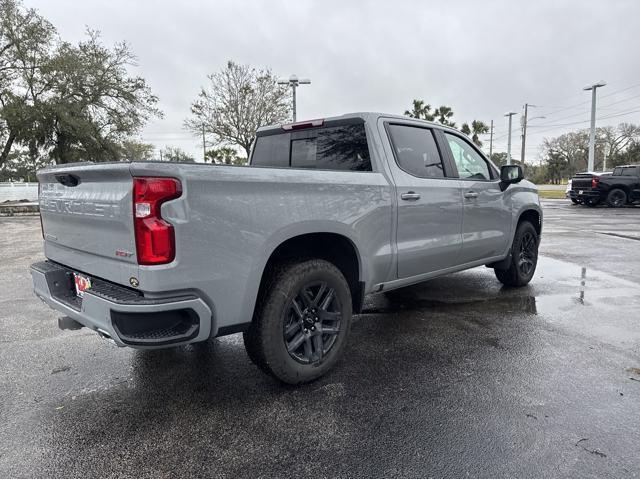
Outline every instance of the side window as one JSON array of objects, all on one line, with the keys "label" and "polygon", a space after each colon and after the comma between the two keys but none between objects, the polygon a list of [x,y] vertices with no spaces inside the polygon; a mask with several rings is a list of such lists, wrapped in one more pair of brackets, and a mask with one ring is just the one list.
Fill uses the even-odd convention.
[{"label": "side window", "polygon": [[491,175],[488,163],[464,140],[457,136],[446,133],[445,134],[461,179],[491,180]]},{"label": "side window", "polygon": [[341,126],[324,128],[306,133],[301,132],[302,138],[292,138],[291,143],[291,167],[298,168],[311,168],[327,170],[358,171],[372,171],[364,124],[354,124]]},{"label": "side window", "polygon": [[279,134],[257,137],[251,159],[251,166],[285,167],[289,167],[289,151],[290,133]]},{"label": "side window", "polygon": [[444,174],[443,163],[432,132],[430,129],[406,125],[390,124],[388,127],[392,145],[399,167],[411,175],[423,178],[444,178]]},{"label": "side window", "polygon": [[635,167],[631,167],[627,168],[623,168],[622,171],[622,175],[625,176],[637,176],[636,169]]}]

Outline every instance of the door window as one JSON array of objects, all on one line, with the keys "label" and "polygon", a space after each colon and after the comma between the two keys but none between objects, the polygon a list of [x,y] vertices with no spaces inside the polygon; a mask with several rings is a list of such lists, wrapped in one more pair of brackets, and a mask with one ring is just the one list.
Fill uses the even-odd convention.
[{"label": "door window", "polygon": [[452,153],[460,178],[464,179],[487,180],[491,180],[491,175],[489,165],[481,155],[475,151],[473,147],[460,137],[448,133],[444,133]]},{"label": "door window", "polygon": [[406,125],[390,124],[388,128],[397,162],[401,169],[414,176],[425,178],[442,178],[445,176],[441,156],[437,147],[433,133],[430,129],[423,128]]}]

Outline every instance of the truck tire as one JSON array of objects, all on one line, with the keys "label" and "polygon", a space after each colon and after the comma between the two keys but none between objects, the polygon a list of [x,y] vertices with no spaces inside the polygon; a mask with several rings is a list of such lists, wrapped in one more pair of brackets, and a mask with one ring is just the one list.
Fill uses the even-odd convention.
[{"label": "truck tire", "polygon": [[574,204],[579,204],[580,202],[580,201],[574,198],[570,198],[571,202]]},{"label": "truck tire", "polygon": [[595,207],[600,203],[600,199],[598,198],[588,198],[584,200],[584,204],[589,207]]},{"label": "truck tire", "polygon": [[511,250],[511,260],[508,269],[493,269],[498,280],[506,286],[517,287],[524,286],[530,282],[535,272],[537,263],[539,238],[536,229],[530,222],[525,220],[519,223],[515,234]]},{"label": "truck tire", "polygon": [[606,201],[609,207],[619,207],[623,206],[627,204],[627,195],[624,190],[618,188],[614,188],[608,193]]},{"label": "truck tire", "polygon": [[245,347],[250,358],[263,371],[288,384],[302,384],[315,380],[330,370],[338,360],[344,350],[350,329],[352,313],[352,303],[350,289],[342,273],[330,262],[318,258],[300,262],[281,265],[274,271],[258,301],[251,326],[243,336]]}]

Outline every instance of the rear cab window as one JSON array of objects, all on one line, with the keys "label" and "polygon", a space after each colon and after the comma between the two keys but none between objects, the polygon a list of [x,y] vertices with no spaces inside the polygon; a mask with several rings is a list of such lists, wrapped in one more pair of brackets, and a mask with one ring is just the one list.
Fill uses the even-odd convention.
[{"label": "rear cab window", "polygon": [[407,173],[420,178],[445,178],[443,161],[436,143],[432,130],[427,128],[404,124],[396,124],[392,123],[388,125],[388,131],[398,166]]},{"label": "rear cab window", "polygon": [[355,118],[344,120],[331,120],[320,126],[291,131],[280,129],[267,130],[258,133],[250,162],[250,166],[285,167],[300,169],[308,169],[367,172],[372,170],[370,155],[363,119]]}]

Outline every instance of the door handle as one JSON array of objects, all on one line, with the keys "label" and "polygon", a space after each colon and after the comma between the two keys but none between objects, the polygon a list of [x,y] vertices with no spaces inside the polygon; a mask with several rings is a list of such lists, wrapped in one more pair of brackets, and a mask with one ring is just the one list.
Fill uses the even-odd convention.
[{"label": "door handle", "polygon": [[401,199],[404,200],[408,201],[412,201],[420,199],[421,195],[412,191],[409,191],[409,192],[401,194]]},{"label": "door handle", "polygon": [[464,196],[465,198],[470,199],[474,199],[478,197],[478,193],[474,191],[469,191],[464,194]]}]

